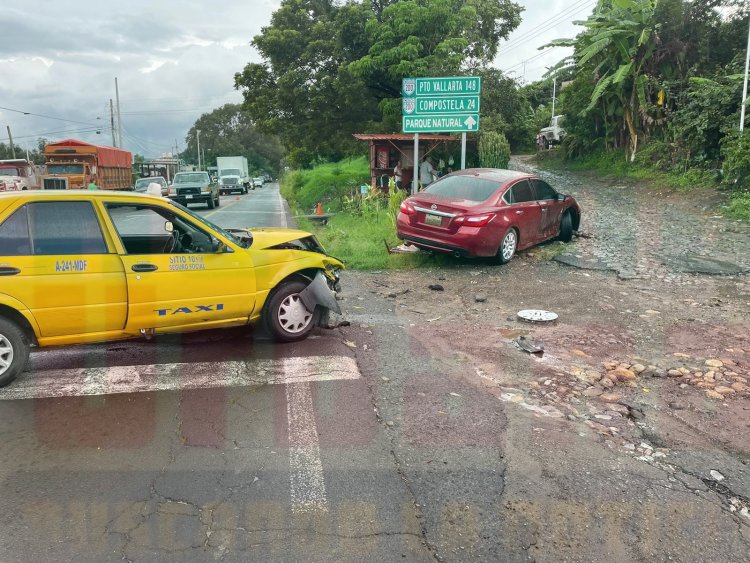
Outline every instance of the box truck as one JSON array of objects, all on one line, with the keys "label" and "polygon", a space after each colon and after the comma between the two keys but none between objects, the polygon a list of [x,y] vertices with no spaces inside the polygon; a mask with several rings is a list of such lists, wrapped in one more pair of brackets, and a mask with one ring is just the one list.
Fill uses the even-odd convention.
[{"label": "box truck", "polygon": [[246,158],[241,156],[233,156],[229,157],[216,157],[219,181],[219,189],[221,194],[226,194],[238,191],[244,194],[252,187],[248,169],[248,163]]}]

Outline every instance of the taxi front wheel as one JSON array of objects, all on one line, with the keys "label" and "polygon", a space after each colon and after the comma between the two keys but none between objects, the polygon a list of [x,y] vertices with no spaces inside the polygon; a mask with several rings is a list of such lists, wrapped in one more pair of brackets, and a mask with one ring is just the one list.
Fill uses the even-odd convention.
[{"label": "taxi front wheel", "polygon": [[23,332],[14,322],[0,317],[0,387],[4,386],[10,383],[22,372],[28,360],[29,354],[29,345]]},{"label": "taxi front wheel", "polygon": [[309,312],[298,295],[309,285],[301,281],[291,281],[282,284],[274,291],[266,305],[264,317],[264,324],[269,333],[275,340],[283,342],[293,342],[305,339],[318,322],[321,313],[317,307],[314,313]]}]

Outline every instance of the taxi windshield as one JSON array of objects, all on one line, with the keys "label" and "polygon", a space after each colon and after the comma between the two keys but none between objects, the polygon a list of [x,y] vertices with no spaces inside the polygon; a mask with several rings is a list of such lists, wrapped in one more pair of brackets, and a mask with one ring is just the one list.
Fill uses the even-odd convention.
[{"label": "taxi windshield", "polygon": [[198,183],[207,181],[207,177],[205,173],[189,173],[185,174],[176,174],[173,183],[177,184],[186,183]]},{"label": "taxi windshield", "polygon": [[216,231],[234,243],[244,248],[248,248],[249,246],[245,240],[229,232],[208,220],[204,217],[195,213],[186,207],[174,201],[170,201],[170,204],[189,214],[192,218]]}]

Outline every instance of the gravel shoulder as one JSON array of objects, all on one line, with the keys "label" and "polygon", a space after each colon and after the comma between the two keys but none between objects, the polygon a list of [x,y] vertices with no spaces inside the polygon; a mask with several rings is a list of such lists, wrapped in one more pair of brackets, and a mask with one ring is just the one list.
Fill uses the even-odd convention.
[{"label": "gravel shoulder", "polygon": [[[375,410],[392,434],[393,450],[423,515],[424,532],[438,559],[452,560],[501,558],[511,561],[744,560],[750,544],[750,327],[750,285],[744,272],[750,267],[750,231],[745,224],[722,220],[709,205],[710,193],[697,200],[636,185],[614,186],[567,174],[546,175],[553,185],[576,196],[584,209],[582,237],[567,245],[554,243],[522,253],[506,266],[468,260],[451,269],[346,274],[344,307],[351,326],[341,329],[344,338],[357,345],[360,362],[368,363]],[[515,313],[527,307],[555,311],[560,319],[551,325],[521,323]],[[544,346],[543,357],[525,353],[514,343],[520,336]],[[577,257],[584,262],[576,267],[557,260],[560,255]],[[450,497],[457,512],[446,519],[444,506]],[[419,420],[419,448],[415,444],[414,419]],[[363,351],[363,332],[372,340]],[[444,291],[428,289],[438,283]]]}]

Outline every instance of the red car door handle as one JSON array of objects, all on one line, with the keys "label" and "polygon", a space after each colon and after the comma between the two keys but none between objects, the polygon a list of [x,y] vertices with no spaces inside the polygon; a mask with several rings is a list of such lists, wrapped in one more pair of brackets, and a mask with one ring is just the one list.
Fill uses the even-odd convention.
[{"label": "red car door handle", "polygon": [[516,213],[518,215],[523,215],[524,213],[525,212],[521,210],[517,210]]}]

